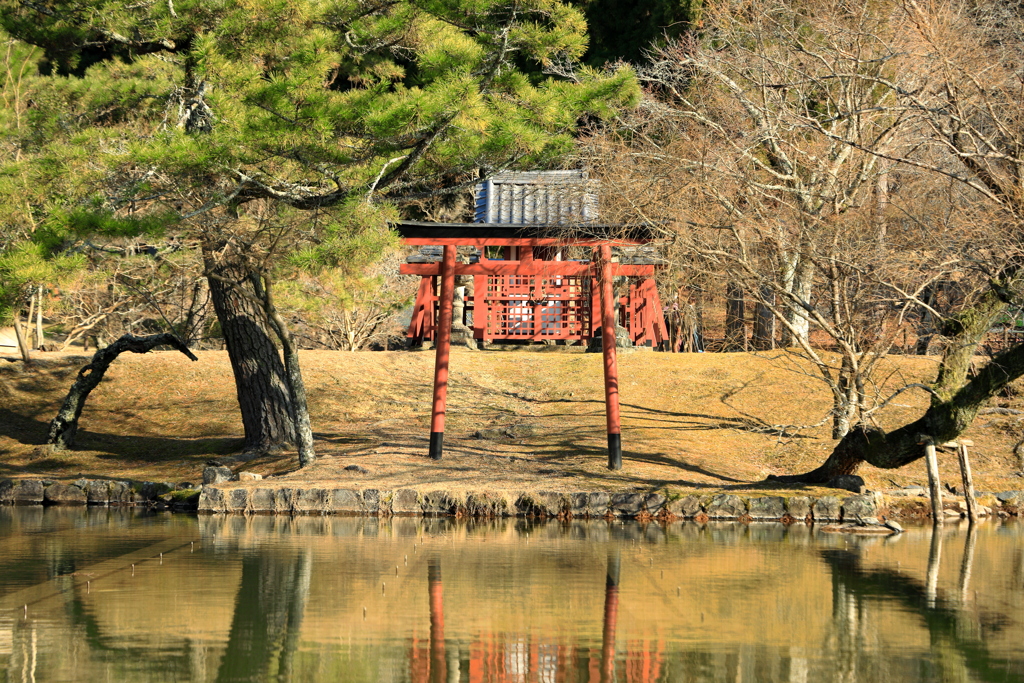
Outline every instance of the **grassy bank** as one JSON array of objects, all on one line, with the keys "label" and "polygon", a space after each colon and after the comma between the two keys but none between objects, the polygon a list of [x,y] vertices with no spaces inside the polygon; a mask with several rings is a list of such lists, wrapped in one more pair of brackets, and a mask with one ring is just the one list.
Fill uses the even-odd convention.
[{"label": "grassy bank", "polygon": [[[298,481],[338,481],[364,487],[394,488],[437,483],[469,489],[533,486],[555,491],[664,486],[701,490],[748,488],[768,475],[804,471],[823,461],[833,446],[827,422],[816,427],[830,408],[824,386],[778,359],[747,354],[664,354],[639,351],[620,355],[625,468],[617,473],[606,470],[601,356],[555,347],[541,351],[454,351],[452,361],[445,459],[438,464],[427,459],[433,354],[425,352],[302,352],[319,458],[317,465],[297,473],[294,452],[283,452],[246,463],[248,470]],[[43,445],[48,425],[85,357],[42,353],[30,367],[18,362],[0,362],[0,477],[99,478],[197,482],[207,461],[239,452],[242,434],[226,352],[205,351],[194,364],[176,351],[121,356],[93,393],[82,417],[76,450],[55,453]],[[977,489],[990,491],[1022,488],[1012,447],[1024,436],[1024,416],[991,413],[979,417],[969,433]],[[907,382],[926,381],[934,375],[936,358],[894,357],[887,361],[885,393]],[[869,487],[880,489],[926,481],[921,462],[896,471],[861,468]],[[927,404],[923,392],[906,392],[879,417],[882,426],[893,426],[917,417]],[[946,481],[958,482],[955,456],[943,453],[939,463]],[[1022,408],[1024,401],[1012,393],[994,400],[992,406]],[[497,438],[476,438],[481,429]],[[357,464],[366,472],[344,469]]]}]

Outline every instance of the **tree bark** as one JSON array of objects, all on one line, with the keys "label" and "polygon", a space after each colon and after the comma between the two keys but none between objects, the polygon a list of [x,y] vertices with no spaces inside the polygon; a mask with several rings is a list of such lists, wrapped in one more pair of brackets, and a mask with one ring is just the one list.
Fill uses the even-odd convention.
[{"label": "tree bark", "polygon": [[999,278],[994,278],[974,306],[946,320],[942,330],[946,339],[946,348],[933,385],[930,407],[921,418],[889,432],[862,424],[852,429],[840,440],[825,463],[812,471],[797,475],[769,476],[769,480],[791,483],[826,483],[835,476],[854,473],[864,461],[885,470],[899,468],[925,456],[920,437],[926,435],[938,443],[954,440],[970,426],[978,412],[991,398],[1024,373],[1024,344],[1011,347],[998,354],[968,380],[975,352],[985,335],[1013,299],[1021,281],[1016,266],[1010,265]]},{"label": "tree bark", "polygon": [[299,467],[311,466],[316,460],[306,392],[299,362],[298,351],[285,321],[274,305],[271,276],[264,274],[263,284],[258,287],[256,294],[263,303],[264,311],[271,326],[274,330],[282,345],[287,382],[295,415],[295,431],[297,439]]},{"label": "tree bark", "polygon": [[947,399],[936,398],[921,418],[889,432],[862,425],[850,431],[837,445],[824,464],[814,470],[803,474],[768,478],[773,480],[791,483],[824,483],[841,474],[853,474],[864,461],[883,469],[895,469],[911,463],[924,456],[924,448],[920,443],[920,435],[928,435],[937,443],[954,440],[969,427],[978,412],[992,396],[1003,390],[1010,382],[1024,375],[1024,345],[1017,345],[997,355],[958,390]]},{"label": "tree bark", "polygon": [[212,302],[219,321],[232,368],[245,436],[244,447],[246,451],[264,452],[296,443],[295,416],[285,370],[275,345],[268,334],[266,317],[261,307],[238,291],[229,283],[247,281],[246,274],[226,266],[215,263],[210,253],[204,253]]},{"label": "tree bark", "polygon": [[753,337],[752,341],[754,349],[761,350],[770,350],[775,348],[776,340],[776,320],[772,310],[776,302],[775,292],[769,287],[762,287],[760,291],[759,300],[755,305]]},{"label": "tree bark", "polygon": [[122,352],[145,353],[158,346],[165,345],[175,348],[194,361],[199,360],[176,335],[165,333],[145,337],[123,336],[111,345],[97,351],[89,364],[80,370],[57,415],[51,423],[47,442],[60,450],[73,446],[80,416],[89,393],[99,384],[109,366]]},{"label": "tree bark", "polygon": [[813,290],[814,268],[813,262],[802,253],[792,256],[792,262],[787,267],[787,271],[784,275],[784,282],[792,296],[800,303],[791,303],[787,304],[786,318],[790,326],[784,330],[785,339],[782,346],[791,347],[800,345],[801,340],[805,342],[809,341],[810,327],[810,321],[808,315],[801,305],[809,303]]},{"label": "tree bark", "polygon": [[723,349],[725,351],[747,351],[747,345],[745,325],[745,308],[744,291],[741,285],[730,281],[726,287],[725,343]]},{"label": "tree bark", "polygon": [[27,364],[31,362],[31,358],[27,342],[22,331],[20,319],[20,310],[15,309],[13,320],[13,325],[18,346],[23,362]]}]

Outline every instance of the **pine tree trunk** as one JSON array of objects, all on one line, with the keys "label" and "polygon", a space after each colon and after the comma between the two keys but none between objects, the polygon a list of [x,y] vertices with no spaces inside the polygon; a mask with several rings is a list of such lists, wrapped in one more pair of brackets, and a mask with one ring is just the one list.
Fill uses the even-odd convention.
[{"label": "pine tree trunk", "polygon": [[252,300],[244,296],[218,277],[237,282],[245,279],[244,275],[226,266],[214,264],[207,254],[207,271],[214,276],[208,277],[212,302],[219,321],[235,379],[236,389],[245,435],[244,450],[262,452],[296,443],[294,412],[284,368],[276,347],[267,332],[267,324],[263,310]]},{"label": "pine tree trunk", "polygon": [[273,297],[271,276],[265,275],[263,286],[257,287],[257,295],[262,299],[265,313],[269,322],[282,344],[287,381],[295,417],[295,427],[300,468],[312,465],[316,459],[306,391],[299,362],[298,351],[285,321],[276,308]]}]

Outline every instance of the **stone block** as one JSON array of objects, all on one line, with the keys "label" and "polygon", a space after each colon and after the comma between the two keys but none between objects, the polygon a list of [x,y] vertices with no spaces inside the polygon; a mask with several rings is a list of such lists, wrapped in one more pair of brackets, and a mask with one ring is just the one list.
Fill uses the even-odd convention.
[{"label": "stone block", "polygon": [[708,503],[706,507],[708,517],[714,519],[723,519],[738,518],[744,516],[747,512],[746,506],[741,498],[733,494],[723,494],[714,495]]},{"label": "stone block", "polygon": [[250,491],[248,507],[249,511],[257,513],[267,513],[276,511],[275,496],[273,489],[261,488],[255,488]]},{"label": "stone block", "polygon": [[800,496],[794,496],[786,499],[786,510],[788,515],[795,520],[799,521],[804,520],[812,514],[812,505],[810,497]]},{"label": "stone block", "polygon": [[423,494],[422,501],[422,509],[424,515],[439,516],[454,514],[457,507],[457,502],[453,499],[444,491],[433,491]]},{"label": "stone block", "polygon": [[362,491],[363,512],[366,514],[378,514],[381,509],[381,501],[380,492],[375,489],[367,489]]},{"label": "stone block", "polygon": [[659,492],[655,492],[647,495],[644,500],[644,508],[647,513],[653,515],[660,513],[667,503],[667,499],[665,495]]},{"label": "stone block", "polygon": [[591,514],[589,503],[589,494],[582,492],[568,494],[568,510],[573,516],[578,518],[590,516]]},{"label": "stone block", "polygon": [[668,502],[667,507],[668,512],[677,517],[691,519],[695,517],[703,511],[699,497],[694,495],[687,495]]},{"label": "stone block", "polygon": [[755,520],[780,520],[786,513],[784,498],[777,496],[765,496],[754,498],[749,500],[748,513],[751,518]]},{"label": "stone block", "polygon": [[839,498],[832,496],[824,496],[819,498],[813,503],[812,510],[813,519],[818,522],[825,521],[839,521],[841,517],[841,504]]},{"label": "stone block", "polygon": [[337,514],[362,514],[363,510],[363,501],[358,491],[350,489],[335,489],[331,491],[331,500],[330,511]]},{"label": "stone block", "polygon": [[237,488],[225,491],[225,506],[227,511],[232,512],[246,512],[248,508],[249,498],[249,490],[242,488]]},{"label": "stone block", "polygon": [[843,502],[841,508],[843,519],[849,521],[856,520],[859,518],[865,519],[878,517],[879,510],[874,497],[869,494],[847,497]]},{"label": "stone block", "polygon": [[864,492],[865,488],[865,483],[862,477],[855,475],[838,475],[827,482],[827,487],[847,490],[859,494]]},{"label": "stone block", "polygon": [[590,512],[590,516],[596,518],[604,517],[609,512],[611,507],[612,497],[608,492],[603,491],[587,493],[588,499],[588,505]]},{"label": "stone block", "polygon": [[616,516],[631,517],[635,517],[644,511],[644,494],[636,493],[624,492],[613,494],[611,502],[611,509]]},{"label": "stone block", "polygon": [[262,475],[257,473],[245,471],[246,472],[240,472],[238,476],[238,480],[244,482],[259,481],[263,479]]},{"label": "stone block", "polygon": [[88,504],[95,505],[107,505],[110,501],[110,487],[107,481],[93,480],[88,482],[85,488]]},{"label": "stone block", "polygon": [[6,502],[17,504],[42,504],[44,497],[44,487],[42,482],[38,480],[17,480],[12,483],[6,494],[7,498]]},{"label": "stone block", "polygon": [[137,488],[143,501],[150,501],[155,500],[161,495],[170,491],[174,490],[174,485],[169,483],[148,482],[144,482]]},{"label": "stone block", "polygon": [[393,492],[391,504],[391,508],[392,514],[399,515],[417,515],[422,514],[422,508],[420,504],[418,493],[414,490],[410,489],[399,489]]},{"label": "stone block", "polygon": [[205,468],[203,472],[203,484],[206,485],[228,482],[233,480],[233,474],[229,468],[224,466],[211,466]]},{"label": "stone block", "polygon": [[289,513],[293,511],[293,501],[297,493],[295,489],[289,488],[274,489],[275,507],[278,513]]},{"label": "stone block", "polygon": [[486,492],[470,494],[467,499],[466,506],[467,514],[476,517],[501,517],[508,516],[509,512],[509,506],[507,498],[504,495]]},{"label": "stone block", "polygon": [[555,517],[568,508],[568,502],[561,494],[553,492],[534,492],[522,494],[517,500],[515,506],[517,514],[530,516]]},{"label": "stone block", "polygon": [[76,486],[59,483],[54,483],[47,487],[44,492],[44,503],[54,505],[83,505],[87,504],[87,497],[85,491]]},{"label": "stone block", "polygon": [[996,493],[995,496],[1001,503],[1015,505],[1020,505],[1023,500],[1024,502],[1024,491],[1014,491],[1004,491]]},{"label": "stone block", "polygon": [[209,486],[205,486],[200,493],[199,508],[199,512],[222,512],[226,511],[226,503],[224,491]]},{"label": "stone block", "polygon": [[14,482],[10,480],[0,480],[0,504],[9,504],[13,502],[12,497],[12,493],[14,486]]},{"label": "stone block", "polygon": [[305,514],[314,513],[323,513],[328,511],[328,493],[325,489],[311,488],[309,489],[299,489],[295,491],[292,501],[292,511],[296,513],[301,513]]}]

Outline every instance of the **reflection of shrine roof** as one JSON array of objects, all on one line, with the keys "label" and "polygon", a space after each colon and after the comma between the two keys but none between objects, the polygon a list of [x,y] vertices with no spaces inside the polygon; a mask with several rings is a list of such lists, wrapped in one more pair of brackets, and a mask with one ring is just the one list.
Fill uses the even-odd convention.
[{"label": "reflection of shrine roof", "polygon": [[613,242],[635,243],[653,241],[657,236],[650,226],[640,225],[587,224],[570,226],[564,225],[513,224],[505,223],[444,223],[409,221],[398,221],[391,226],[405,239],[457,239],[476,240],[481,239],[494,240],[507,239],[511,240],[534,239],[554,240],[568,244],[578,243]]}]

